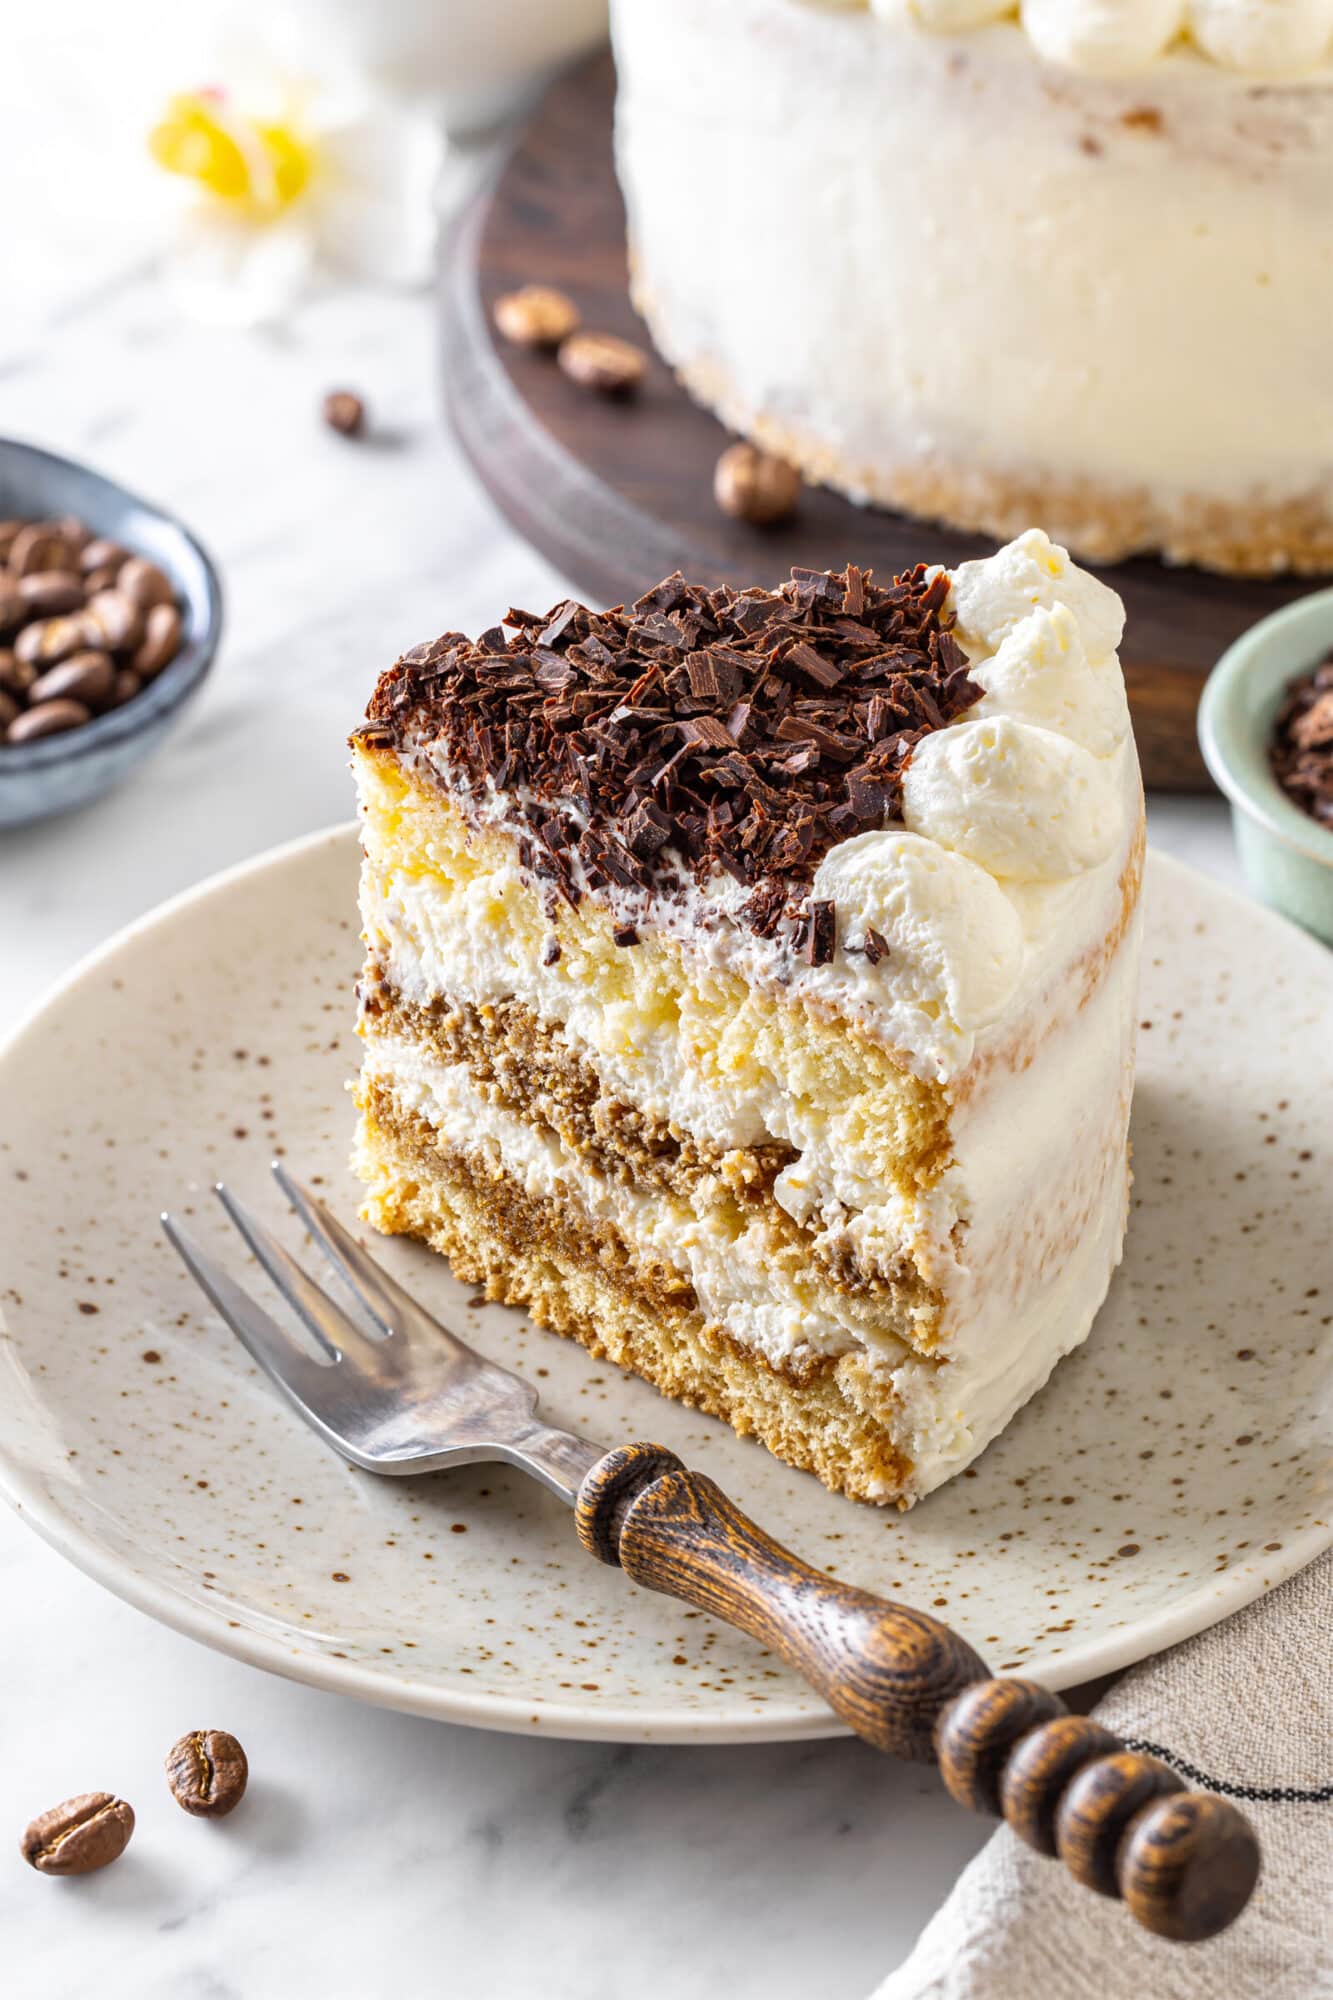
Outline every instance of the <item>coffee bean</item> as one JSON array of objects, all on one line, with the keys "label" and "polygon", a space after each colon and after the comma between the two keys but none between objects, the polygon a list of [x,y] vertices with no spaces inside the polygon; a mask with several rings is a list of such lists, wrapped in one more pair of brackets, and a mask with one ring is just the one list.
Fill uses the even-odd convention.
[{"label": "coffee bean", "polygon": [[363,400],[353,392],[342,390],[330,392],[325,398],[322,407],[324,420],[329,427],[347,437],[354,437],[363,433],[366,417],[366,409]]},{"label": "coffee bean", "polygon": [[548,287],[531,284],[497,298],[493,310],[494,323],[501,335],[513,344],[530,348],[555,348],[580,326],[580,315],[576,306],[565,294]]},{"label": "coffee bean", "polygon": [[131,651],[141,643],[145,630],[144,614],[135,602],[117,588],[98,592],[89,599],[86,610],[100,636],[90,643],[101,645],[112,652]]},{"label": "coffee bean", "polygon": [[4,737],[9,725],[20,713],[19,702],[0,687],[0,738]]},{"label": "coffee bean", "polygon": [[115,564],[107,564],[86,573],[84,579],[85,589],[89,596],[110,589],[115,585],[121,565]]},{"label": "coffee bean", "polygon": [[29,698],[32,704],[67,699],[93,709],[101,708],[111,695],[115,680],[115,669],[108,654],[94,650],[83,650],[47,671],[32,686]]},{"label": "coffee bean", "polygon": [[61,533],[58,524],[50,522],[31,522],[22,527],[10,547],[7,564],[14,575],[20,577],[36,572],[53,570],[66,571],[78,568],[77,551],[72,548]]},{"label": "coffee bean", "polygon": [[0,689],[12,696],[21,699],[26,698],[27,693],[37,676],[37,668],[26,661],[20,661],[12,650],[0,649]]},{"label": "coffee bean", "polygon": [[73,515],[64,515],[54,524],[67,544],[79,556],[92,538],[92,533],[85,523]]},{"label": "coffee bean", "polygon": [[19,532],[27,524],[19,519],[0,520],[0,564],[7,563],[10,550]]},{"label": "coffee bean", "polygon": [[180,649],[182,625],[180,615],[174,604],[155,604],[147,613],[145,637],[129,662],[132,668],[143,680],[150,680],[167,666]]},{"label": "coffee bean", "polygon": [[580,385],[608,395],[627,394],[637,387],[644,374],[645,358],[641,349],[615,336],[591,332],[575,332],[560,344],[557,359],[562,371]]},{"label": "coffee bean", "polygon": [[79,1875],[101,1868],[121,1856],[134,1830],[135,1817],[131,1806],[107,1792],[93,1792],[71,1798],[34,1819],[25,1830],[20,1845],[23,1858],[37,1871],[56,1876]]},{"label": "coffee bean", "polygon": [[80,702],[70,699],[48,701],[28,708],[9,724],[6,741],[15,744],[32,741],[78,727],[91,720],[91,711]]},{"label": "coffee bean", "polygon": [[86,590],[79,576],[69,571],[33,571],[19,579],[18,588],[27,617],[47,617],[67,613],[83,606]]},{"label": "coffee bean", "polygon": [[171,583],[161,568],[144,557],[131,557],[121,568],[116,580],[116,588],[144,611],[157,604],[175,604],[175,595]]},{"label": "coffee bean", "polygon": [[18,580],[5,571],[0,571],[0,631],[8,632],[21,623],[25,616],[25,605]]},{"label": "coffee bean", "polygon": [[143,685],[139,677],[132,669],[122,668],[116,671],[111,695],[105,705],[108,710],[122,706],[140,692]]},{"label": "coffee bean", "polygon": [[101,628],[85,612],[81,611],[58,617],[35,620],[22,628],[14,642],[14,653],[20,661],[35,666],[39,671],[56,664],[81,649],[102,644]]},{"label": "coffee bean", "polygon": [[108,538],[95,538],[87,542],[82,548],[80,554],[80,566],[85,574],[105,568],[111,569],[116,574],[128,558],[129,552],[120,544]]},{"label": "coffee bean", "polygon": [[758,525],[771,525],[787,518],[793,512],[803,486],[799,472],[786,461],[743,440],[728,447],[717,460],[714,479],[714,495],[719,508],[728,516]]},{"label": "coffee bean", "polygon": [[244,1796],[248,1780],[248,1763],[244,1749],[236,1738],[224,1730],[197,1730],[180,1737],[168,1754],[165,1765],[170,1790],[177,1803],[192,1816],[221,1817],[230,1813]]}]

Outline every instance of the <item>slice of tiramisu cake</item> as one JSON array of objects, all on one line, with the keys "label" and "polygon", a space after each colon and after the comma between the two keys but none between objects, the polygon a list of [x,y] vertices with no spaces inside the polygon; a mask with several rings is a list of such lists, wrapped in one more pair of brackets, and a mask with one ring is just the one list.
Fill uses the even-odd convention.
[{"label": "slice of tiramisu cake", "polygon": [[859,1498],[908,1504],[969,1463],[1088,1331],[1120,1254],[1125,1219],[1143,821],[1141,789],[1118,660],[1120,600],[1034,530],[987,560],[878,582],[863,571],[797,572],[778,590],[704,589],[674,575],[630,608],[511,614],[475,641],[454,632],[410,652],[382,677],[354,744],[364,839],[359,1169],[376,1226],[425,1238],[468,1280]]}]

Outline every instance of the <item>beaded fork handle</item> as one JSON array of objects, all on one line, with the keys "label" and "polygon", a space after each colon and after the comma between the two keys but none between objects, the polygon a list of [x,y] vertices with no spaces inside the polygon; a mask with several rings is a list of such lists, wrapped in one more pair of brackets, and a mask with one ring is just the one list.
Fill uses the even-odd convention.
[{"label": "beaded fork handle", "polygon": [[791,1554],[748,1519],[708,1477],[691,1472],[663,1447],[642,1443],[612,1450],[585,1476],[577,1498],[577,1531],[584,1548],[647,1588],[675,1596],[738,1627],[769,1647],[814,1686],[844,1722],[874,1747],[904,1759],[936,1762],[951,1796],[978,1812],[997,1815],[1041,1854],[1059,1857],[1077,1881],[1105,1896],[1121,1898],[1141,1925],[1163,1937],[1189,1943],[1217,1934],[1241,1914],[1259,1876],[1259,1848],[1253,1829],[1234,1804],[1211,1793],[1190,1793],[1169,1765],[1130,1748],[1093,1720],[1069,1713],[1057,1695],[1030,1681],[990,1677],[983,1659],[938,1619],[834,1580]]}]

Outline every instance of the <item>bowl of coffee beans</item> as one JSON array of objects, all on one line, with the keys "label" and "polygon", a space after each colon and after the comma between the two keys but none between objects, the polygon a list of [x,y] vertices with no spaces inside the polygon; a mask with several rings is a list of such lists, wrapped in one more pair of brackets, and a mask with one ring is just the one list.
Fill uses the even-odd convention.
[{"label": "bowl of coffee beans", "polygon": [[216,571],[200,544],[179,521],[87,467],[18,441],[0,438],[0,828],[31,821],[82,806],[112,788],[159,746],[202,682],[216,653],[222,622],[222,596]]}]

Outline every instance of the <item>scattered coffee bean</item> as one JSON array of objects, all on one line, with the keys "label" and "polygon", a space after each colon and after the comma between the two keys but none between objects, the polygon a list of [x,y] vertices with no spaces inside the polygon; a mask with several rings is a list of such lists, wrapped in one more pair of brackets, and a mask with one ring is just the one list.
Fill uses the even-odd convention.
[{"label": "scattered coffee bean", "polygon": [[89,600],[86,611],[100,634],[100,643],[112,651],[131,651],[141,643],[145,628],[145,615],[137,604],[117,588],[96,592]]},{"label": "scattered coffee bean", "polygon": [[107,1792],[93,1792],[71,1798],[34,1819],[25,1830],[20,1845],[22,1856],[39,1873],[60,1876],[87,1874],[119,1858],[133,1833],[136,1818],[130,1805]]},{"label": "scattered coffee bean", "polygon": [[84,649],[42,675],[32,686],[28,697],[32,706],[62,699],[78,702],[91,709],[98,709],[106,703],[114,687],[116,671],[108,653]]},{"label": "scattered coffee bean", "polygon": [[143,611],[159,605],[174,605],[175,599],[171,583],[161,568],[144,557],[132,557],[122,565],[116,580],[116,588]]},{"label": "scattered coffee bean", "polygon": [[83,606],[85,598],[85,588],[80,576],[68,571],[37,571],[21,576],[17,586],[27,617],[48,617],[67,613]]},{"label": "scattered coffee bean", "polygon": [[530,284],[496,299],[492,316],[497,329],[506,340],[523,347],[553,349],[578,329],[580,322],[579,310],[566,295],[552,288]]},{"label": "scattered coffee bean", "polygon": [[7,559],[9,569],[16,578],[36,572],[54,570],[65,571],[78,568],[77,554],[60,531],[58,524],[47,522],[31,522],[22,527],[11,545]]},{"label": "scattered coffee bean", "polygon": [[80,567],[86,575],[96,570],[109,569],[115,574],[128,559],[129,553],[123,546],[108,538],[94,538],[85,544],[80,553]]},{"label": "scattered coffee bean", "polygon": [[0,520],[0,714],[0,746],[20,744],[83,725],[96,714],[131,700],[180,652],[183,616],[170,579],[160,565],[106,537],[95,537],[84,523],[68,516],[60,521]]},{"label": "scattered coffee bean", "polygon": [[242,1745],[229,1732],[218,1730],[197,1730],[180,1737],[168,1754],[165,1767],[170,1790],[177,1803],[192,1816],[221,1817],[230,1813],[242,1799],[248,1782],[248,1762]]},{"label": "scattered coffee bean", "polygon": [[144,639],[131,658],[130,667],[145,681],[155,677],[175,657],[180,648],[181,630],[180,615],[175,604],[158,604],[152,606],[147,615]]},{"label": "scattered coffee bean", "polygon": [[71,698],[48,701],[26,709],[9,725],[5,740],[10,746],[28,742],[76,728],[91,720],[91,709]]},{"label": "scattered coffee bean", "polygon": [[349,437],[359,436],[365,430],[366,408],[362,398],[349,390],[331,391],[324,399],[322,409],[325,423],[339,434]]},{"label": "scattered coffee bean", "polygon": [[788,518],[795,509],[802,487],[801,475],[788,462],[743,440],[726,448],[717,461],[714,478],[714,493],[718,507],[728,516],[757,525],[772,525]]},{"label": "scattered coffee bean", "polygon": [[629,342],[612,335],[590,332],[575,332],[560,344],[557,359],[563,372],[580,385],[608,395],[627,394],[634,390],[642,379],[646,365],[643,351]]}]

